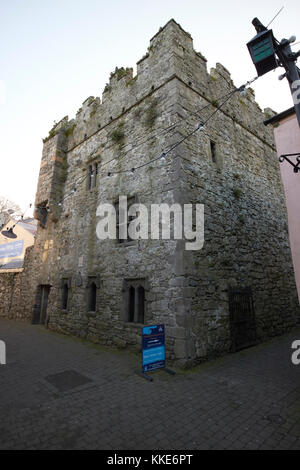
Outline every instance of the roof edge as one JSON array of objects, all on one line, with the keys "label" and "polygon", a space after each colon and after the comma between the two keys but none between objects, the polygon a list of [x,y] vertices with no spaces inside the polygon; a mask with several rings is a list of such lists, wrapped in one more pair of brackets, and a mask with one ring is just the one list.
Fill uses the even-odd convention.
[{"label": "roof edge", "polygon": [[276,123],[289,116],[295,113],[295,111],[294,107],[292,107],[282,112],[263,122],[265,126]]}]

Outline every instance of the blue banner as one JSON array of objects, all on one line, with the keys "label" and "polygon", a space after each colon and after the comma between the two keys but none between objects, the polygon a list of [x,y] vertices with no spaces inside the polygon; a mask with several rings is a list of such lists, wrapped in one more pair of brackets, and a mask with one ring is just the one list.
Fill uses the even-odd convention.
[{"label": "blue banner", "polygon": [[163,324],[159,325],[149,326],[143,327],[142,334],[142,366],[144,372],[166,367],[165,366],[165,328]]},{"label": "blue banner", "polygon": [[21,241],[17,241],[4,244],[0,244],[0,259],[16,257],[17,256],[21,256],[23,251],[23,240],[19,240]]}]

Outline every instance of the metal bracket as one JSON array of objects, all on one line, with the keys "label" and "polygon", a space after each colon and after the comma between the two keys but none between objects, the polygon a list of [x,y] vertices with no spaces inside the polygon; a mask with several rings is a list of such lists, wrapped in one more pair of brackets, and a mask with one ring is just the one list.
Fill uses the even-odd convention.
[{"label": "metal bracket", "polygon": [[[146,372],[140,371],[136,371],[136,374],[147,380],[152,382],[153,380],[154,379],[145,373]],[[164,368],[156,369],[153,372],[156,370],[162,370],[167,373],[174,376],[176,373],[176,372],[168,368],[162,367]]]},{"label": "metal bracket", "polygon": [[[279,160],[280,164],[281,163],[285,160],[290,163],[293,167],[293,171],[296,173],[298,173],[300,170],[300,153],[295,153],[291,154],[286,154],[280,155]],[[288,157],[290,157],[291,156],[296,156],[297,162],[297,164],[293,163]]]},{"label": "metal bracket", "polygon": [[136,374],[147,380],[152,382],[153,380],[154,379],[142,371],[136,371]]}]

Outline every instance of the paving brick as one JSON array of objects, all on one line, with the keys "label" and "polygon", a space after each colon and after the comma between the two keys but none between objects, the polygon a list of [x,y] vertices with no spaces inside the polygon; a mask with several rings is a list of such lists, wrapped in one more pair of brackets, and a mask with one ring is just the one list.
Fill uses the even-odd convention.
[{"label": "paving brick", "polygon": [[[140,357],[125,351],[121,353],[98,347],[50,332],[42,327],[0,319],[0,336],[7,344],[7,365],[0,365],[0,387],[1,391],[0,414],[0,449],[187,449],[300,449],[300,368],[291,365],[287,359],[292,341],[300,337],[300,329],[256,347],[212,361],[191,371],[177,370],[174,378],[159,372],[153,374],[154,381],[150,383],[135,375],[134,371],[138,368]],[[72,370],[87,378],[90,382],[65,391],[58,390],[47,382],[47,377]]]}]

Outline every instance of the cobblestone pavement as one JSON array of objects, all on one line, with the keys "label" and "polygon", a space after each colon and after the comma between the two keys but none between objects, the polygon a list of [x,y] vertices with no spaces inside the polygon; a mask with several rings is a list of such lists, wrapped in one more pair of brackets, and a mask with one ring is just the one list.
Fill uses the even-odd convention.
[{"label": "cobblestone pavement", "polygon": [[300,367],[291,364],[291,342],[300,338],[300,329],[261,345],[206,363],[188,372],[177,370],[175,377],[160,371],[152,373],[154,381],[149,383],[133,372],[140,367],[140,357],[125,351],[113,351],[72,338],[51,332],[42,327],[0,319],[0,338],[7,344],[7,365],[0,365],[0,449],[116,449],[120,450],[163,449],[300,449]]}]

